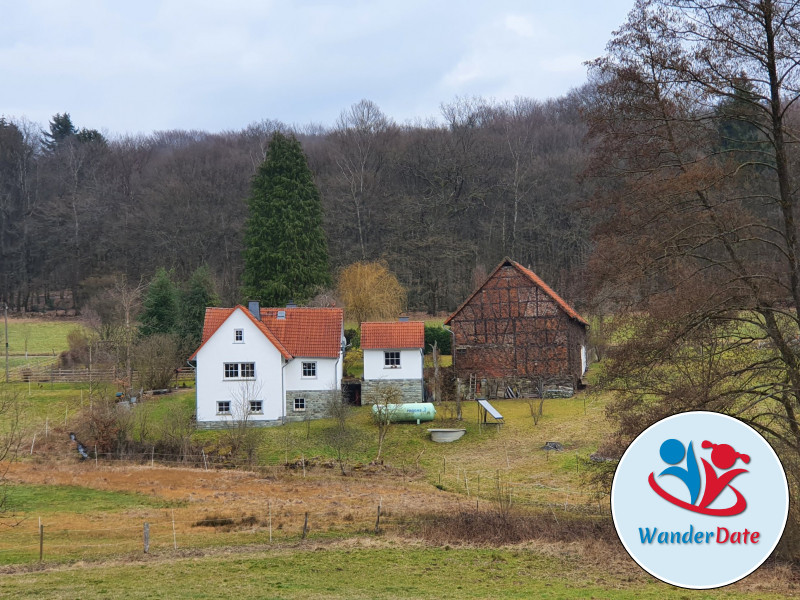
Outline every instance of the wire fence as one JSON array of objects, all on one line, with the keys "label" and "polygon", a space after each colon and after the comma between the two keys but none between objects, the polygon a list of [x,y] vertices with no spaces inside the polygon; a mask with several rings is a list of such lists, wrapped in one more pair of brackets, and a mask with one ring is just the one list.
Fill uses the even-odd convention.
[{"label": "wire fence", "polygon": [[[306,540],[325,540],[388,534],[415,535],[428,519],[436,519],[435,515],[423,513],[424,507],[414,510],[402,509],[396,510],[380,496],[361,500],[358,506],[341,506],[311,509],[291,498],[275,499],[266,498],[257,509],[223,511],[190,507],[135,509],[135,516],[125,514],[96,512],[84,515],[76,522],[76,516],[49,515],[28,518],[4,530],[4,535],[0,537],[0,565],[28,564],[38,562],[71,562],[77,560],[98,560],[137,554],[155,554],[223,547],[278,547]],[[458,514],[470,513],[489,522],[501,510],[496,502],[474,499],[459,504]],[[535,515],[516,514],[515,519],[542,519]],[[557,523],[556,508],[550,507]]]},{"label": "wire fence", "polygon": [[[21,564],[39,561],[65,561],[106,558],[123,554],[164,552],[225,546],[247,546],[291,543],[306,539],[323,539],[380,534],[405,529],[413,515],[394,514],[377,498],[357,509],[311,511],[289,499],[275,500],[265,499],[259,510],[222,512],[205,509],[184,508],[138,509],[135,518],[113,513],[96,513],[85,515],[81,526],[72,526],[60,515],[29,518],[4,528],[4,535],[0,537],[0,564]],[[86,525],[94,520],[101,521],[98,525]],[[13,515],[5,520],[13,520]]]}]

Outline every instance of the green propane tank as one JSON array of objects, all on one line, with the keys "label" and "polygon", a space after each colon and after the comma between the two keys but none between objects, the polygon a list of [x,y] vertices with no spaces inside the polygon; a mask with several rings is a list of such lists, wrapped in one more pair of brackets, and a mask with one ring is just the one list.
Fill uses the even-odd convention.
[{"label": "green propane tank", "polygon": [[375,416],[379,415],[384,409],[388,410],[391,422],[422,422],[433,421],[435,416],[435,406],[431,403],[405,403],[402,404],[372,405],[372,411]]}]

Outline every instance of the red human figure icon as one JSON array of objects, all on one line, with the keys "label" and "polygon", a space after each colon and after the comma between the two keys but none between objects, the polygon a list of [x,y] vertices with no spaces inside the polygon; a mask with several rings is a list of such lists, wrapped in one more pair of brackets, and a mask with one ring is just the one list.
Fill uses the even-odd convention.
[{"label": "red human figure icon", "polygon": [[[701,459],[705,472],[705,491],[699,506],[704,508],[711,504],[736,476],[749,471],[740,468],[725,472],[718,476],[715,470],[705,459]],[[713,465],[720,469],[730,469],[739,458],[747,465],[750,461],[750,457],[746,454],[738,453],[729,444],[714,444],[707,440],[702,442],[701,447],[705,449],[712,448],[711,458]],[[729,514],[738,514],[746,508],[746,501],[739,491],[731,485],[730,487],[737,497],[737,503],[730,509],[736,511]]]}]

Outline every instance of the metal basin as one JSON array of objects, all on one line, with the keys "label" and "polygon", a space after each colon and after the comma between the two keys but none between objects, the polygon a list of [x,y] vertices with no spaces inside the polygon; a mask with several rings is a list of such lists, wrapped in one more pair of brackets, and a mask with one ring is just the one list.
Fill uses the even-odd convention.
[{"label": "metal basin", "polygon": [[438,429],[429,429],[426,431],[430,432],[432,441],[440,443],[446,443],[455,441],[461,438],[466,433],[466,429],[455,429],[442,428]]}]

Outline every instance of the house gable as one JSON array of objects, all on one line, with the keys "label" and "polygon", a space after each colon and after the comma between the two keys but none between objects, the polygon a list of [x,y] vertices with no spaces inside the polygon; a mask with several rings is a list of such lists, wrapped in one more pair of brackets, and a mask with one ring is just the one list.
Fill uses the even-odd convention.
[{"label": "house gable", "polygon": [[[468,306],[478,294],[485,293],[487,289],[497,288],[495,281],[499,272],[504,268],[512,267],[546,295],[552,302],[554,306],[585,327],[589,324],[577,312],[540,278],[531,270],[506,257],[487,277],[481,285],[444,321],[444,325],[450,325],[451,321]],[[529,303],[535,298],[529,295],[516,296],[509,292],[507,314],[503,314],[503,304],[498,305],[498,316],[510,317],[515,312],[514,316],[537,316],[541,306],[542,311],[549,310],[545,298],[536,298],[536,308],[532,308]],[[512,307],[515,302],[527,303],[522,315]]]},{"label": "house gable", "polygon": [[289,352],[272,332],[267,327],[264,323],[256,319],[247,308],[238,305],[234,308],[207,308],[204,322],[203,337],[200,345],[190,358],[190,360],[194,360],[200,351],[213,337],[234,312],[239,311],[247,317],[262,335],[270,341],[286,360],[293,358]]}]

